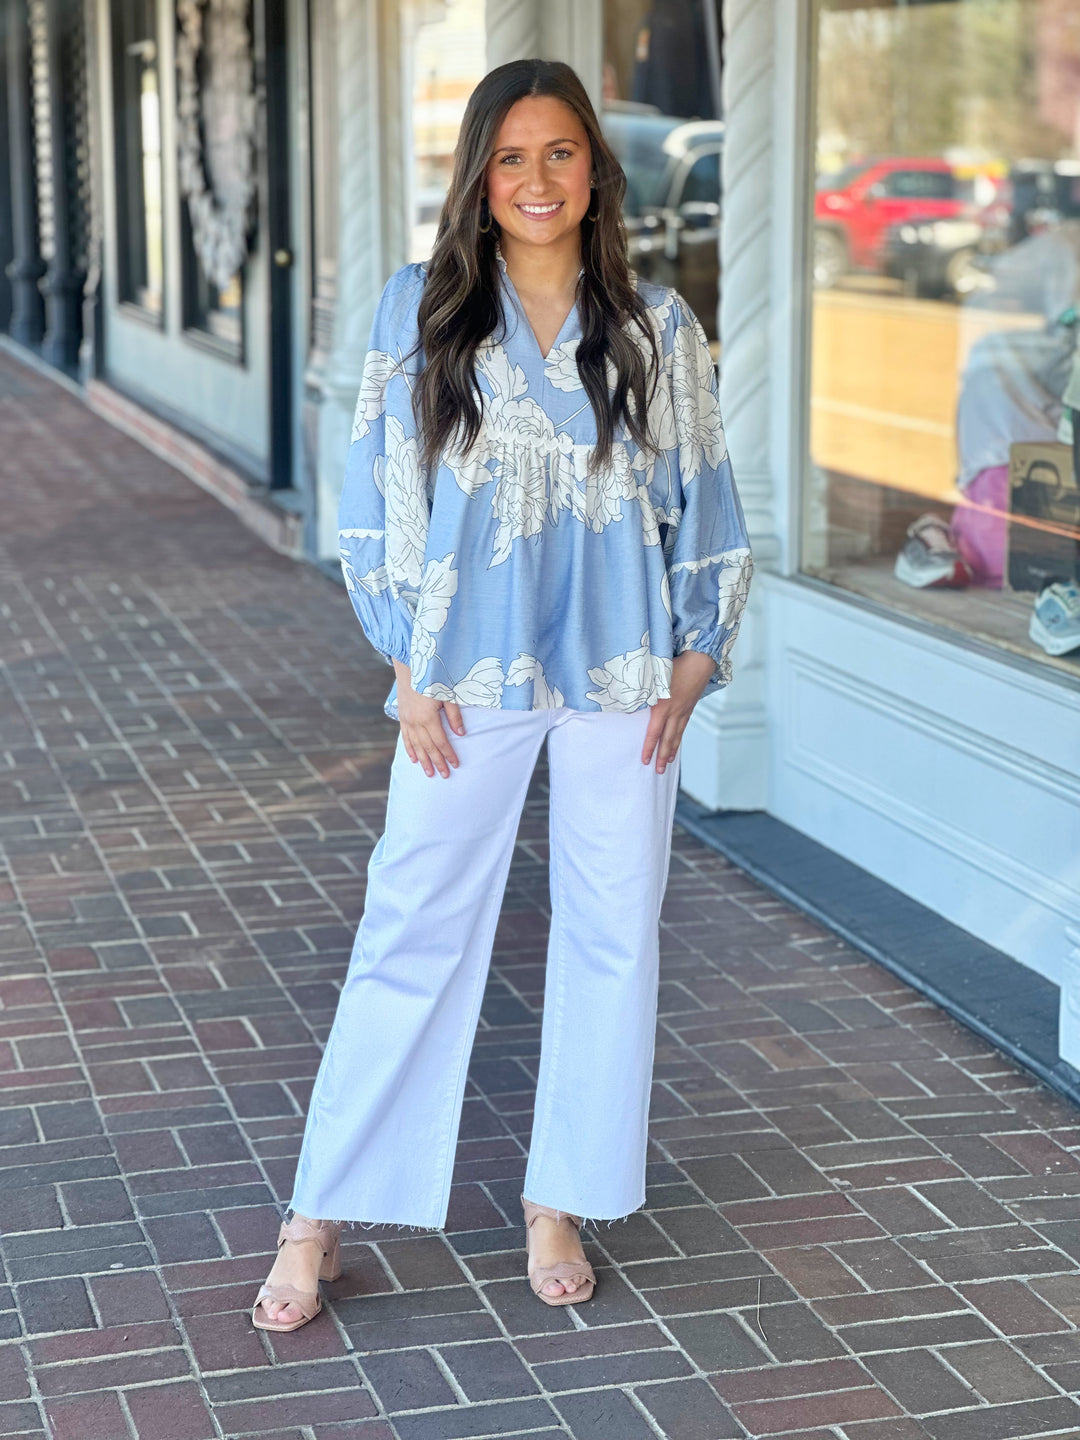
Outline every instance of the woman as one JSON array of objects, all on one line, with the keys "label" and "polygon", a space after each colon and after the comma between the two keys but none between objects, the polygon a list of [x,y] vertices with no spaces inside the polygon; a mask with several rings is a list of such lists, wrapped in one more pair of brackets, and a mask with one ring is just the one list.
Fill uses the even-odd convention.
[{"label": "woman", "polygon": [[743,516],[727,458],[714,369],[700,325],[677,292],[637,282],[628,267],[620,204],[626,184],[577,75],[565,64],[528,59],[494,69],[470,97],[432,260],[404,267],[389,280],[375,316],[340,509],[343,573],[366,636],[396,671],[385,712],[400,722],[384,832],[371,857],[364,915],[313,1094],[279,1255],[252,1314],[260,1328],[294,1329],[319,1311],[317,1278],[336,1277],[341,1222],[444,1227],[467,1067],[521,809],[540,746],[547,738],[551,787],[551,927],[536,1104],[524,1192],[529,1280],[548,1305],[587,1301],[596,1282],[579,1240],[583,1219],[619,1219],[644,1204],[647,1124],[657,1004],[660,905],[667,880],[681,736],[698,698],[730,680],[730,655],[752,571]]}]

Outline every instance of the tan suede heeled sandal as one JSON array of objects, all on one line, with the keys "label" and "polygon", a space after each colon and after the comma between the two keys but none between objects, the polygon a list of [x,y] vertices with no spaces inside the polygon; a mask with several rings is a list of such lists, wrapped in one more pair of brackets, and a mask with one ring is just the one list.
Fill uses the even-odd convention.
[{"label": "tan suede heeled sandal", "polygon": [[[256,1297],[252,1312],[252,1323],[256,1328],[285,1333],[301,1327],[321,1312],[322,1304],[318,1290],[306,1291],[285,1283],[267,1284],[262,1285]],[[341,1225],[330,1221],[313,1221],[295,1215],[291,1222],[281,1224],[277,1242],[278,1250],[287,1241],[297,1244],[313,1243],[320,1246],[321,1256],[318,1279],[332,1281],[341,1277],[340,1248]],[[300,1320],[288,1322],[270,1320],[262,1309],[263,1319],[258,1318],[263,1301],[285,1304],[295,1303],[303,1313]]]},{"label": "tan suede heeled sandal", "polygon": [[[528,1277],[532,1290],[544,1303],[554,1306],[582,1303],[592,1298],[596,1281],[595,1273],[587,1260],[561,1261],[554,1265],[532,1269]],[[557,1222],[568,1221],[578,1232],[583,1222],[582,1218],[531,1202],[521,1195],[526,1227],[526,1250],[529,1255],[529,1237],[533,1223],[541,1214]],[[568,1279],[575,1280],[578,1288],[572,1293],[564,1291],[561,1295],[547,1295],[542,1292],[542,1286],[553,1280],[562,1283]]]}]

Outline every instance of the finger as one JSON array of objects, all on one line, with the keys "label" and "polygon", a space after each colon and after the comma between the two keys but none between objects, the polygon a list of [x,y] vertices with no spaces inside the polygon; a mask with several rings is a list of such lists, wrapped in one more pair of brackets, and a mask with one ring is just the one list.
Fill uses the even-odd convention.
[{"label": "finger", "polygon": [[455,768],[459,766],[459,758],[440,723],[439,733],[433,739],[434,748],[447,763]]},{"label": "finger", "polygon": [[654,749],[663,731],[665,722],[663,714],[654,705],[645,736],[641,758],[643,763],[648,764],[652,757]]},{"label": "finger", "polygon": [[465,728],[461,713],[460,708],[455,702],[444,702],[444,710],[451,728],[458,734],[465,734]]},{"label": "finger", "polygon": [[434,773],[434,769],[428,757],[427,748],[423,731],[416,731],[410,726],[409,737],[406,741],[407,751],[414,763],[419,763],[427,776],[432,777]]},{"label": "finger", "polygon": [[668,764],[672,763],[677,755],[685,723],[672,720],[665,728],[665,731],[659,742],[657,753],[657,773],[663,774]]},{"label": "finger", "polygon": [[[445,778],[449,777],[450,770],[449,765],[442,752],[442,743],[434,734],[430,733],[425,734],[423,743],[426,747],[426,755],[429,763]],[[428,771],[429,775],[434,771]]]}]

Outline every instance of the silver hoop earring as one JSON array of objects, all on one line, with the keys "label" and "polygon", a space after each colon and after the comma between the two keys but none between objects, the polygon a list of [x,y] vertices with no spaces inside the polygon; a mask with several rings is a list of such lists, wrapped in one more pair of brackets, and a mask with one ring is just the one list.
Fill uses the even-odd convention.
[{"label": "silver hoop earring", "polygon": [[482,197],[480,210],[481,216],[481,222],[479,225],[479,233],[486,234],[492,229],[492,218],[486,197]]}]

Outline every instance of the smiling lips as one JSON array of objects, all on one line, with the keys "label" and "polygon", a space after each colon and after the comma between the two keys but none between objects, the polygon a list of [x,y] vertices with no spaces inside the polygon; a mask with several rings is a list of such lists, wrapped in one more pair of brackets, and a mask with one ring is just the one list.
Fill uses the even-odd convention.
[{"label": "smiling lips", "polygon": [[518,204],[517,208],[528,218],[536,220],[546,220],[560,211],[565,202],[559,201],[541,205],[532,205]]}]

